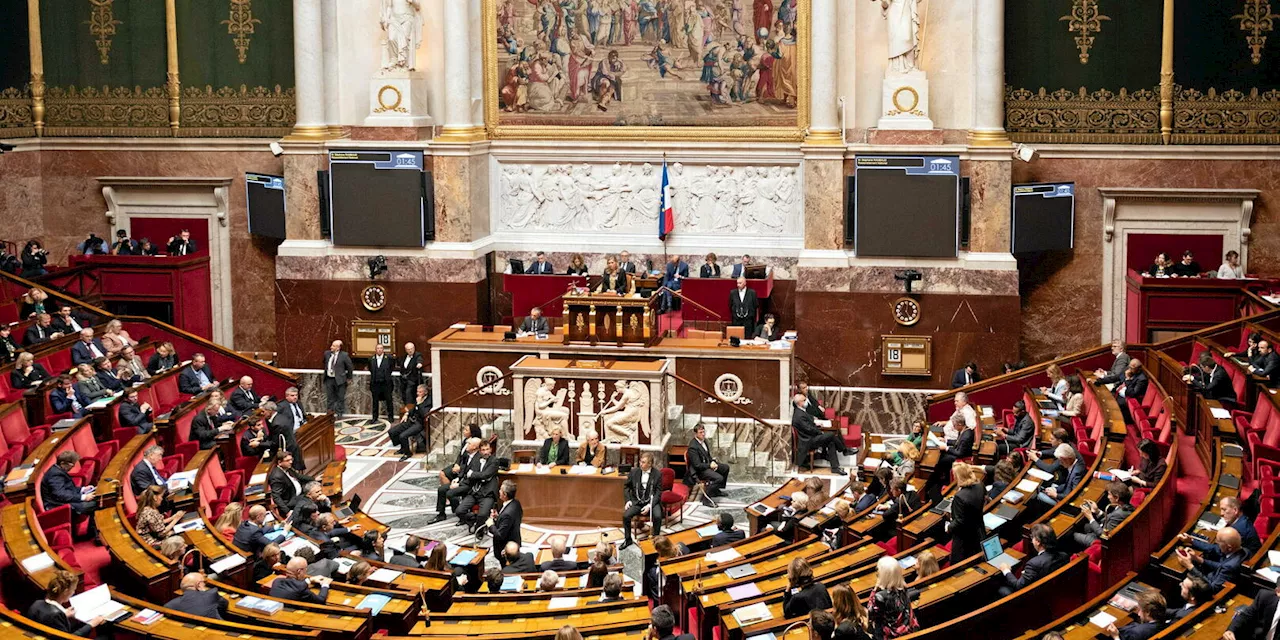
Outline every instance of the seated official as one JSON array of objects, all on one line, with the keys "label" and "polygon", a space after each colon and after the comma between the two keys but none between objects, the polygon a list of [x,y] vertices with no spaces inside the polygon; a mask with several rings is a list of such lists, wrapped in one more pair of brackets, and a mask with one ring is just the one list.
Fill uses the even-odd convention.
[{"label": "seated official", "polygon": [[33,388],[38,386],[51,376],[43,365],[34,362],[34,356],[28,352],[23,352],[18,354],[16,362],[13,369],[10,373],[11,388],[16,390]]},{"label": "seated official", "polygon": [[[1249,517],[1242,512],[1243,504],[1237,496],[1225,496],[1219,502],[1219,512],[1226,527],[1234,529],[1238,532],[1241,541],[1240,545],[1246,557],[1250,557],[1260,549],[1261,541],[1258,533]],[[1179,540],[1184,543],[1194,545],[1198,540],[1185,533],[1179,535]]]},{"label": "seated official", "polygon": [[289,511],[293,512],[296,520],[306,521],[312,514],[329,514],[332,509],[329,498],[323,495],[323,487],[319,482],[312,480],[303,486],[302,493],[295,497],[289,506]]},{"label": "seated official", "polygon": [[506,544],[503,552],[506,560],[505,565],[502,570],[505,574],[520,573],[530,573],[537,570],[533,554],[521,552],[519,543],[511,541]]},{"label": "seated official", "polygon": [[1192,372],[1183,376],[1183,381],[1188,383],[1190,387],[1206,399],[1219,401],[1234,404],[1237,400],[1234,389],[1229,375],[1223,367],[1219,365],[1210,352],[1206,351],[1200,354],[1197,367]]},{"label": "seated official", "polygon": [[555,536],[550,544],[550,549],[552,558],[542,563],[540,569],[544,571],[550,570],[560,572],[577,570],[577,562],[565,559],[564,556],[566,552],[566,541],[563,536]]},{"label": "seated official", "polygon": [[1176,551],[1178,563],[1192,575],[1204,578],[1215,591],[1220,590],[1226,582],[1236,583],[1243,562],[1247,557],[1241,547],[1240,533],[1235,529],[1228,526],[1216,532],[1214,545],[1195,538],[1190,539],[1192,551],[1188,551],[1186,547],[1179,547]]},{"label": "seated official", "polygon": [[278,567],[287,559],[277,543],[268,543],[262,549],[260,554],[254,564],[252,571],[252,581],[257,582],[269,576],[275,575]]},{"label": "seated official", "polygon": [[244,506],[242,502],[231,502],[226,505],[223,512],[214,523],[213,529],[222,534],[225,538],[229,539],[233,538],[238,528],[243,521],[243,510]]},{"label": "seated official", "polygon": [[70,598],[78,591],[79,579],[69,571],[57,568],[49,579],[45,586],[45,598],[32,603],[27,612],[27,617],[33,621],[60,632],[87,638],[95,636],[95,629],[107,622],[101,617],[93,617],[85,621],[73,617],[74,610],[70,604]]},{"label": "seated official", "polygon": [[[73,450],[65,450],[58,454],[54,465],[50,466],[42,478],[40,488],[45,510],[51,510],[63,505],[68,505],[75,514],[82,516],[91,516],[98,508],[93,486],[83,490],[70,475],[70,471],[78,464],[81,458],[80,454]],[[94,517],[88,517],[90,536],[96,532]]]},{"label": "seated official", "polygon": [[813,415],[804,409],[808,401],[806,396],[799,394],[793,396],[792,427],[796,432],[798,441],[797,460],[801,470],[809,467],[808,451],[822,449],[833,474],[840,475],[845,474],[839,463],[838,455],[847,451],[842,439],[834,433],[823,431],[816,423]]},{"label": "seated official", "polygon": [[372,565],[367,562],[362,560],[355,564],[348,570],[345,581],[348,584],[359,586],[366,584],[369,578],[374,572]]},{"label": "seated official", "polygon": [[100,400],[112,396],[112,392],[103,386],[92,365],[86,363],[76,366],[76,375],[77,381],[74,385],[78,394],[91,404]]},{"label": "seated official", "polygon": [[86,327],[80,331],[80,340],[72,345],[71,351],[72,365],[91,363],[97,359],[106,357],[109,353],[100,339],[94,337],[94,332],[92,328]]},{"label": "seated official", "polygon": [[1186,576],[1180,583],[1180,594],[1184,602],[1182,607],[1166,609],[1165,618],[1171,621],[1180,620],[1201,605],[1211,600],[1214,595],[1213,590],[1203,578],[1194,576]]},{"label": "seated official", "polygon": [[559,587],[560,577],[555,571],[549,570],[544,570],[541,575],[537,584],[537,592],[551,592],[556,591]]},{"label": "seated official", "polygon": [[286,514],[290,509],[295,497],[303,493],[303,486],[314,481],[312,477],[304,474],[293,468],[293,455],[287,451],[279,453],[277,463],[268,476],[268,485],[275,508],[282,514]]},{"label": "seated official", "polygon": [[937,464],[927,480],[924,489],[927,498],[936,502],[940,499],[940,490],[950,476],[952,467],[961,459],[969,458],[973,455],[976,435],[974,429],[961,422],[957,422],[957,418],[961,418],[960,414],[954,414],[951,423],[960,429],[956,438],[949,448],[940,453]]},{"label": "seated official", "polygon": [[1148,277],[1155,277],[1162,278],[1171,276],[1170,268],[1172,267],[1173,263],[1168,253],[1159,252],[1151,265],[1142,271],[1141,275]]},{"label": "seated official", "polygon": [[456,462],[451,466],[439,472],[439,486],[437,490],[437,514],[428,524],[435,524],[447,520],[446,503],[451,507],[450,511],[456,511],[461,497],[471,490],[464,478],[473,458],[478,457],[481,438],[473,436],[466,439],[460,449]]},{"label": "seated official", "polygon": [[101,383],[103,387],[114,393],[118,393],[124,390],[126,385],[120,378],[115,368],[107,358],[103,357],[94,360],[95,375]]},{"label": "seated official", "polygon": [[164,449],[162,445],[150,445],[143,453],[142,459],[132,470],[130,476],[130,486],[135,496],[139,496],[153,485],[167,486],[167,477],[162,474],[160,470],[163,463]]},{"label": "seated official", "polygon": [[570,263],[566,271],[566,275],[575,275],[586,276],[588,273],[588,267],[583,257],[580,253],[573,253],[570,259]]},{"label": "seated official", "polygon": [[645,269],[638,266],[637,262],[633,261],[630,252],[624,249],[619,254],[618,260],[619,262],[619,269],[624,273],[632,275],[645,273]]},{"label": "seated official", "polygon": [[627,273],[621,270],[618,261],[611,256],[607,261],[607,265],[599,283],[594,290],[595,293],[614,293],[620,295],[630,295],[635,293],[635,286],[634,279]]},{"label": "seated official", "polygon": [[721,267],[717,262],[718,258],[715,253],[708,253],[704,259],[704,264],[700,266],[699,275],[700,278],[717,278],[721,277]]},{"label": "seated official", "polygon": [[976,362],[969,362],[962,368],[954,372],[951,384],[952,389],[960,388],[972,384],[981,380],[982,378],[979,373],[979,369]]},{"label": "seated official", "polygon": [[641,454],[639,466],[631,471],[624,487],[625,501],[622,521],[624,540],[618,549],[624,549],[633,544],[631,521],[638,516],[645,515],[649,517],[652,530],[656,534],[661,531],[663,515],[662,506],[660,501],[661,491],[660,473],[653,467],[654,457],[652,453],[647,451]]},{"label": "seated official", "polygon": [[208,588],[205,577],[203,573],[193,572],[185,575],[181,582],[182,595],[172,599],[165,604],[166,608],[189,614],[217,620],[222,620],[228,608],[228,601],[216,590]]},{"label": "seated official", "polygon": [[178,386],[181,393],[194,396],[218,386],[216,377],[207,365],[205,356],[200,353],[195,353],[188,367],[180,372],[178,380]]},{"label": "seated official", "polygon": [[237,418],[251,412],[259,407],[263,399],[253,390],[254,382],[251,376],[242,376],[236,388],[232,390],[228,399],[230,411],[234,413]]},{"label": "seated official", "polygon": [[1016,421],[1013,429],[1007,429],[1002,426],[996,426],[995,435],[1001,454],[1006,455],[1011,451],[1028,447],[1034,442],[1036,433],[1036,426],[1023,400],[1019,400],[1014,403],[1013,409]]},{"label": "seated official", "polygon": [[60,414],[69,413],[74,418],[84,417],[86,410],[86,406],[90,403],[79,394],[74,385],[74,379],[69,375],[63,374],[57,378],[57,387],[50,392],[49,399],[50,405],[54,412]]},{"label": "seated official", "polygon": [[588,429],[584,432],[576,454],[576,462],[580,465],[589,465],[598,468],[603,468],[606,464],[607,447],[600,442],[598,434],[592,429]]},{"label": "seated official", "polygon": [[399,421],[389,429],[389,436],[392,443],[397,445],[402,461],[406,460],[413,455],[412,442],[420,442],[425,453],[426,445],[425,429],[427,417],[431,410],[432,401],[426,384],[418,384],[414,403],[407,408]]},{"label": "seated official", "polygon": [[[307,564],[306,559],[294,558],[287,563],[284,575],[272,582],[269,595],[275,598],[325,605],[331,580],[323,577],[310,577],[306,576]],[[319,594],[314,593],[309,589],[313,584],[320,585]]]},{"label": "seated official", "polygon": [[1024,563],[1021,575],[1015,578],[1010,567],[1003,563],[998,567],[1004,576],[1005,582],[998,591],[1001,598],[1034,583],[1065,565],[1070,559],[1069,555],[1056,550],[1058,539],[1052,528],[1044,523],[1032,525],[1030,536],[1034,554]]},{"label": "seated official", "polygon": [[159,373],[174,367],[178,362],[178,357],[174,346],[168,341],[156,346],[155,350],[149,359],[147,365],[148,372],[153,376]]},{"label": "seated official", "polygon": [[778,328],[776,316],[770,313],[764,315],[762,324],[756,327],[753,337],[757,339],[763,339],[769,341],[773,341],[781,339],[782,331]]},{"label": "seated official", "polygon": [[1249,373],[1265,378],[1267,385],[1273,387],[1280,383],[1280,354],[1276,353],[1272,344],[1266,340],[1260,340],[1258,344],[1259,355],[1255,364],[1251,364],[1248,368]]},{"label": "seated official", "polygon": [[241,522],[234,535],[232,541],[233,545],[242,551],[256,555],[261,555],[270,542],[265,534],[270,529],[265,526],[266,516],[268,512],[265,506],[255,505],[249,508],[249,516],[247,520]]},{"label": "seated official", "polygon": [[15,361],[18,353],[19,347],[12,337],[12,325],[5,323],[0,323],[0,364],[5,364]]},{"label": "seated official", "polygon": [[563,431],[561,427],[555,426],[550,429],[549,437],[545,439],[537,456],[536,463],[542,465],[568,465],[570,461],[570,445],[563,437]]},{"label": "seated official", "polygon": [[1260,589],[1251,604],[1237,609],[1228,629],[1222,636],[1223,640],[1274,640],[1273,630],[1276,626],[1276,613],[1280,599],[1280,583],[1274,589]]},{"label": "seated official", "polygon": [[277,412],[277,406],[274,402],[268,401],[262,405],[265,416],[264,420],[252,421],[240,436],[240,451],[242,456],[261,458],[273,451],[276,444],[270,437],[267,427]]},{"label": "seated official", "polygon": [[770,525],[775,533],[784,539],[793,539],[796,531],[800,528],[799,523],[807,514],[811,506],[808,496],[802,490],[790,494],[790,499],[773,514],[776,519]]},{"label": "seated official", "polygon": [[1018,469],[1009,459],[1005,458],[998,461],[991,470],[992,482],[986,494],[986,499],[991,500],[1001,495],[1008,487],[1011,482],[1017,477]]},{"label": "seated official", "polygon": [[139,356],[137,356],[135,348],[131,345],[127,345],[122,350],[117,360],[117,366],[124,369],[124,374],[117,373],[122,380],[130,380],[132,385],[149,379],[151,375]]},{"label": "seated official", "polygon": [[554,274],[554,266],[547,260],[544,252],[540,251],[536,253],[535,260],[525,270],[525,274],[540,274],[549,275]]},{"label": "seated official", "polygon": [[826,587],[823,583],[814,580],[812,569],[807,560],[797,556],[791,560],[787,572],[788,589],[784,592],[783,611],[786,618],[806,616],[812,611],[830,609],[832,602]]},{"label": "seated official", "polygon": [[387,561],[388,563],[408,567],[421,567],[422,565],[418,558],[423,542],[421,538],[416,535],[410,534],[404,541],[404,551],[393,550],[391,557]]},{"label": "seated official", "polygon": [[1133,424],[1133,417],[1129,412],[1127,400],[1132,399],[1140,402],[1145,396],[1149,381],[1143,369],[1141,360],[1133,357],[1127,365],[1123,379],[1116,385],[1114,391],[1121,409],[1121,414],[1127,424]]},{"label": "seated official", "polygon": [[530,315],[523,320],[519,328],[520,333],[525,334],[546,335],[551,333],[549,322],[543,315],[541,307],[533,307],[530,311]]},{"label": "seated official", "polygon": [[660,640],[694,640],[694,635],[687,633],[675,634],[677,619],[669,606],[664,604],[652,609],[650,623],[651,637]]},{"label": "seated official", "polygon": [[617,573],[611,573],[604,578],[602,589],[602,593],[598,602],[615,602],[623,600],[621,593],[623,586],[623,579],[621,574]]},{"label": "seated official", "polygon": [[1082,512],[1085,517],[1083,524],[1084,531],[1074,533],[1073,538],[1076,544],[1084,548],[1089,547],[1103,535],[1109,532],[1129,517],[1134,512],[1134,508],[1130,503],[1132,496],[1132,489],[1120,482],[1109,482],[1106,489],[1106,506],[1101,506],[1090,500],[1086,500]]},{"label": "seated official", "polygon": [[1240,257],[1237,251],[1232,250],[1225,253],[1224,260],[1217,271],[1217,278],[1222,279],[1241,279],[1245,278],[1245,274],[1240,262]]},{"label": "seated official", "polygon": [[31,326],[27,328],[23,338],[23,345],[28,348],[51,340],[62,336],[62,334],[56,331],[52,326],[50,314],[41,313],[36,316],[35,320]]},{"label": "seated official", "polygon": [[1078,454],[1071,446],[1063,444],[1058,447],[1054,454],[1061,467],[1066,470],[1065,479],[1050,486],[1037,493],[1037,499],[1050,505],[1056,505],[1057,501],[1071,493],[1088,474],[1088,469],[1079,458]]},{"label": "seated official", "polygon": [[735,528],[734,518],[732,513],[726,511],[719,514],[717,524],[718,532],[712,537],[711,546],[715,547],[735,542],[744,539],[746,535],[744,531]]},{"label": "seated official", "polygon": [[153,427],[153,411],[149,403],[139,403],[139,391],[135,388],[130,388],[125,395],[125,401],[120,404],[118,411],[118,419],[121,427],[134,427],[140,435],[150,432]]},{"label": "seated official", "polygon": [[1137,620],[1118,628],[1114,624],[1110,624],[1102,631],[1105,635],[1118,640],[1146,640],[1154,636],[1167,626],[1165,620],[1166,602],[1162,594],[1155,590],[1151,590],[1139,594],[1137,598]]},{"label": "seated official", "polygon": [[900,518],[913,512],[921,507],[921,500],[918,493],[905,479],[895,478],[889,484],[889,498],[885,504],[882,520],[896,531],[896,524]]},{"label": "seated official", "polygon": [[219,424],[216,415],[220,407],[216,402],[208,401],[196,413],[190,423],[190,435],[191,439],[198,441],[200,450],[206,450],[213,449],[217,444],[218,436],[226,430]]}]

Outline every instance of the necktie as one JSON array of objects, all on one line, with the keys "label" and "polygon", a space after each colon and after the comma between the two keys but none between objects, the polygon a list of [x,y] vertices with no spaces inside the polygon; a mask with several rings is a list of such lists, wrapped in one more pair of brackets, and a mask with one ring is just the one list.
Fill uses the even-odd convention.
[{"label": "necktie", "polygon": [[89,342],[88,345],[91,352],[94,357],[102,357],[102,354],[98,348],[91,342]]}]

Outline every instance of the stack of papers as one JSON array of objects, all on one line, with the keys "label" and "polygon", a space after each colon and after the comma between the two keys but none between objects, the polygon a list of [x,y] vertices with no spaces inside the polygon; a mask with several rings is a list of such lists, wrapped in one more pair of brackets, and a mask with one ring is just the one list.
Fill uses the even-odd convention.
[{"label": "stack of papers", "polygon": [[522,578],[517,575],[507,575],[509,576],[504,576],[500,591],[507,592],[517,592],[521,590],[522,586]]},{"label": "stack of papers", "polygon": [[1219,407],[1211,407],[1211,414],[1214,419],[1226,419],[1230,418],[1230,412],[1226,409]]},{"label": "stack of papers", "polygon": [[1089,618],[1089,623],[1100,628],[1105,628],[1116,621],[1116,618],[1110,614],[1102,611]]},{"label": "stack of papers", "polygon": [[1276,583],[1280,577],[1280,572],[1277,572],[1276,567],[1264,567],[1266,568],[1259,569],[1255,571],[1255,575],[1264,578],[1273,583]]},{"label": "stack of papers", "polygon": [[983,521],[984,525],[988,531],[994,530],[1008,521],[1008,520],[994,513],[985,513],[983,516]]},{"label": "stack of papers", "polygon": [[1050,480],[1053,476],[1051,474],[1035,467],[1032,467],[1027,470],[1026,475],[1041,481]]},{"label": "stack of papers", "polygon": [[879,467],[882,463],[880,458],[868,455],[863,461],[862,466],[863,466],[869,469],[874,469]]},{"label": "stack of papers", "polygon": [[469,564],[476,558],[477,554],[475,550],[461,550],[450,559],[450,564],[457,566],[464,566]]},{"label": "stack of papers", "polygon": [[101,585],[95,588],[70,597],[70,604],[75,610],[77,619],[86,622],[96,617],[100,617],[113,622],[129,615],[122,604],[113,600],[107,585]]},{"label": "stack of papers", "polygon": [[522,463],[517,466],[517,472],[523,473],[527,473],[534,470],[534,465],[531,463]]},{"label": "stack of papers", "polygon": [[731,548],[720,551],[706,554],[705,558],[710,563],[715,563],[717,564],[731,561],[742,557],[740,553],[732,548]]},{"label": "stack of papers", "polygon": [[168,489],[171,491],[178,491],[191,486],[196,476],[197,471],[194,470],[190,471],[185,471],[173,474],[168,480]]},{"label": "stack of papers", "polygon": [[727,594],[735,601],[747,599],[761,595],[762,592],[756,584],[754,582],[727,588]]},{"label": "stack of papers", "polygon": [[1119,480],[1125,482],[1129,481],[1132,476],[1128,471],[1119,469],[1112,469],[1107,472],[1114,476]]},{"label": "stack of papers", "polygon": [[383,594],[375,594],[366,595],[355,608],[358,610],[366,609],[370,610],[372,615],[377,616],[386,604],[390,602],[390,596]]},{"label": "stack of papers", "polygon": [[150,625],[165,617],[161,614],[151,609],[143,609],[131,619],[143,625]]},{"label": "stack of papers", "polygon": [[210,570],[217,574],[222,574],[231,569],[246,563],[245,557],[235,553],[232,553],[223,558],[216,561],[210,564]]},{"label": "stack of papers", "polygon": [[29,573],[34,573],[53,566],[55,560],[47,553],[43,552],[39,554],[25,559],[21,563],[24,569]]},{"label": "stack of papers", "polygon": [[283,608],[283,603],[275,600],[270,600],[247,595],[234,603],[238,607],[253,610],[271,615],[279,611]]},{"label": "stack of papers", "polygon": [[1027,494],[1033,493],[1039,489],[1040,483],[1033,479],[1024,479],[1015,486],[1017,490]]},{"label": "stack of papers", "polygon": [[267,478],[267,474],[263,473],[264,474],[256,474],[252,476],[249,481],[249,485],[260,485],[265,483]]},{"label": "stack of papers", "polygon": [[290,556],[295,556],[298,550],[305,547],[317,552],[319,552],[319,548],[309,541],[297,536],[295,536],[280,545],[281,550]]},{"label": "stack of papers", "polygon": [[404,573],[401,571],[385,568],[379,568],[369,575],[368,580],[382,584],[391,584]]},{"label": "stack of papers", "polygon": [[773,617],[765,603],[756,603],[745,607],[740,608],[734,611],[733,616],[741,628],[754,624],[772,619]]},{"label": "stack of papers", "polygon": [[713,536],[719,532],[718,524],[709,524],[696,530],[699,536],[704,538]]},{"label": "stack of papers", "polygon": [[1001,499],[1004,501],[1013,504],[1020,502],[1026,495],[1016,490],[1008,490]]},{"label": "stack of papers", "polygon": [[12,486],[26,483],[30,477],[33,471],[33,466],[24,466],[12,469],[6,477],[5,482],[6,486]]},{"label": "stack of papers", "polygon": [[871,444],[870,448],[870,452],[877,453],[884,453],[887,449],[886,445],[882,442]]},{"label": "stack of papers", "polygon": [[568,609],[578,607],[579,598],[575,597],[551,597],[548,602],[547,610]]}]

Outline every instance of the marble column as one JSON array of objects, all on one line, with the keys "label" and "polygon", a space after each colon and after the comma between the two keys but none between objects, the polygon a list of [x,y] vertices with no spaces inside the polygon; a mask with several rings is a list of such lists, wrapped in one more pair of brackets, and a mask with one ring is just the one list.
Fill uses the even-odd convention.
[{"label": "marble column", "polygon": [[291,137],[300,138],[326,138],[329,132],[325,118],[325,101],[324,46],[322,0],[293,0],[294,54],[296,109],[296,123]]},{"label": "marble column", "polygon": [[322,34],[323,52],[322,61],[325,77],[331,80],[324,82],[323,99],[323,116],[330,137],[342,137],[344,132],[341,122],[338,74],[340,54],[338,32],[339,22],[337,0],[322,0]]},{"label": "marble column", "polygon": [[970,177],[971,211],[969,252],[1009,254],[1011,249],[1010,199],[1013,161],[1007,148],[973,149],[963,171]]},{"label": "marble column", "polygon": [[820,144],[814,145],[807,144],[802,147],[804,155],[803,169],[804,201],[804,246],[806,250],[839,250],[844,248],[843,205],[844,178],[843,171],[843,160],[844,146]]},{"label": "marble column", "polygon": [[472,57],[481,55],[478,47],[472,47],[471,3],[464,0],[452,0],[444,2],[444,31],[447,35],[444,45],[445,79],[445,99],[444,122],[437,140],[464,142],[483,138],[483,127],[476,126],[472,116]]},{"label": "marble column", "polygon": [[975,109],[974,123],[967,137],[971,146],[1006,146],[1010,144],[1004,125],[1004,101],[1005,79],[1004,56],[1004,32],[1005,0],[976,0],[974,12],[974,37],[975,47],[973,64]]},{"label": "marble column", "polygon": [[811,23],[810,127],[805,143],[812,144],[842,144],[839,116],[836,103],[838,42],[837,37],[838,12],[835,0],[811,0]]}]

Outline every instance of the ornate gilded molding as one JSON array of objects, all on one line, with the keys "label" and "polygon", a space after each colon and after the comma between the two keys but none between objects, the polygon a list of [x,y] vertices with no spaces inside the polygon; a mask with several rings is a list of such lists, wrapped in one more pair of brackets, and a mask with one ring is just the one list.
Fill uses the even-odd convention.
[{"label": "ornate gilded molding", "polygon": [[238,60],[241,65],[246,63],[251,40],[250,36],[256,31],[254,25],[261,23],[261,20],[254,18],[252,14],[251,0],[230,0],[229,13],[229,19],[220,23],[226,25],[228,33],[233,36],[233,43],[238,53]]},{"label": "ornate gilded molding", "polygon": [[1006,87],[1006,129],[1013,141],[1052,143],[1123,143],[1138,144],[1159,142],[1159,100],[1155,90],[1146,89],[1130,92],[1123,88],[1117,93],[1105,89],[1089,92],[1083,87],[1075,92],[1065,89],[1050,92],[1042,87],[1037,93],[1027,89]]},{"label": "ornate gilded molding", "polygon": [[1178,87],[1175,99],[1173,144],[1280,144],[1280,90],[1261,92],[1255,88],[1248,93],[1236,90],[1228,90],[1220,93],[1212,89],[1206,92]]},{"label": "ornate gilded molding", "polygon": [[89,33],[96,38],[95,43],[100,55],[100,62],[104,65],[109,64],[109,58],[112,45],[112,36],[117,34],[117,26],[124,23],[114,18],[113,9],[114,0],[89,0],[91,7],[90,19],[85,24],[89,25]]},{"label": "ornate gilded molding", "polygon": [[1089,59],[1089,51],[1093,45],[1097,33],[1101,32],[1101,21],[1110,21],[1110,17],[1102,14],[1098,5],[1098,0],[1073,0],[1071,13],[1059,18],[1060,21],[1068,21],[1069,33],[1078,33],[1074,40],[1080,52],[1079,56],[1081,64],[1087,64]]},{"label": "ornate gilded molding", "polygon": [[27,90],[11,87],[0,91],[0,136],[7,137],[24,137],[34,134],[34,123],[31,98]]},{"label": "ornate gilded molding", "polygon": [[143,88],[139,87],[86,87],[82,89],[72,87],[51,87],[46,90],[46,136],[172,136],[168,115],[169,97],[164,87]]},{"label": "ornate gilded molding", "polygon": [[1254,65],[1260,64],[1263,49],[1267,40],[1267,34],[1273,31],[1275,18],[1280,18],[1280,14],[1272,13],[1269,0],[1244,0],[1244,5],[1242,13],[1232,16],[1232,20],[1240,20],[1240,30],[1246,32],[1246,41],[1251,51],[1251,60]]},{"label": "ornate gilded molding", "polygon": [[272,88],[260,87],[249,88],[242,84],[238,89],[229,87],[215,89],[211,86],[199,87],[185,87],[182,92],[180,136],[231,137],[282,137],[289,134],[296,120],[296,104],[294,88],[283,89],[278,85]]}]

